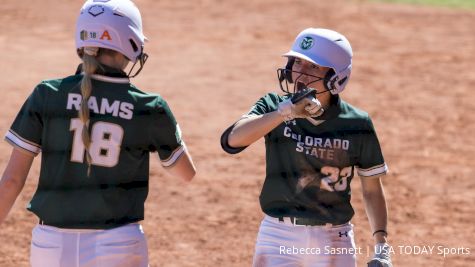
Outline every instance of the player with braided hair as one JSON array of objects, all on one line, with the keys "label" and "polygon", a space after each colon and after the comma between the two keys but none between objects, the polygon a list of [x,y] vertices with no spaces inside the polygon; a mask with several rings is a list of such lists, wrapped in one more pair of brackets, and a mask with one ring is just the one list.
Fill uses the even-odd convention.
[{"label": "player with braided hair", "polygon": [[261,208],[265,214],[258,233],[253,267],[309,266],[316,267],[345,267],[356,266],[357,249],[354,241],[353,226],[350,222],[354,214],[350,201],[351,197],[350,183],[355,172],[359,173],[367,213],[376,245],[375,255],[368,265],[372,267],[391,267],[388,246],[386,242],[387,209],[380,177],[386,173],[387,169],[373,125],[368,114],[343,101],[339,95],[348,83],[352,67],[352,47],[344,36],[332,30],[309,28],[299,34],[289,52],[284,55],[287,59],[287,66],[278,70],[278,78],[281,88],[287,94],[283,96],[273,93],[269,93],[257,101],[248,113],[225,131],[221,138],[222,148],[229,153],[238,153],[261,137],[265,137],[266,155],[266,176],[260,197]]},{"label": "player with braided hair", "polygon": [[[42,159],[38,187],[27,208],[39,218],[39,223],[33,228],[30,261],[32,267],[89,266],[100,266],[143,267],[148,266],[148,252],[146,240],[140,222],[144,217],[144,203],[148,193],[150,152],[157,152],[165,171],[173,176],[189,181],[195,176],[195,168],[182,137],[180,129],[166,101],[158,94],[145,93],[129,82],[140,72],[148,57],[143,51],[145,39],[140,12],[131,0],[88,0],[83,6],[77,21],[76,34],[77,52],[82,61],[76,74],[62,79],[46,80],[37,85],[22,107],[5,138],[13,147],[11,156],[0,183],[0,223],[4,220],[23,187],[34,157],[41,153]],[[134,63],[128,74],[124,71],[130,61]],[[132,74],[137,62],[140,68]]]}]

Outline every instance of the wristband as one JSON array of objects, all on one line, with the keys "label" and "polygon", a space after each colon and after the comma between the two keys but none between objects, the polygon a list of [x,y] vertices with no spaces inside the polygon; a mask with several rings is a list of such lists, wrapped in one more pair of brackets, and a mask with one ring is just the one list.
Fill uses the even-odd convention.
[{"label": "wristband", "polygon": [[386,230],[378,230],[374,232],[373,235],[374,236],[378,233],[384,233],[387,238],[388,234]]}]

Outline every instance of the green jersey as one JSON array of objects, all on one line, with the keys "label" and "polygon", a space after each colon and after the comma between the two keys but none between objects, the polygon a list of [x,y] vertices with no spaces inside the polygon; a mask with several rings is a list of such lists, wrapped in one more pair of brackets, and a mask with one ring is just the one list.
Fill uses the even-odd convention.
[{"label": "green jersey", "polygon": [[149,166],[149,152],[158,152],[162,165],[171,166],[185,150],[179,127],[165,100],[160,95],[144,93],[130,83],[124,73],[112,71],[106,67],[109,71],[103,75],[95,74],[92,79],[93,90],[88,103],[90,114],[89,126],[91,141],[89,151],[92,161],[90,176],[87,176],[86,150],[81,138],[83,124],[78,117],[78,112],[82,98],[79,85],[82,78],[80,74],[61,79],[44,81],[37,86],[22,107],[6,136],[6,140],[14,146],[35,156],[41,152],[41,170],[37,190],[28,206],[29,210],[36,214],[45,224],[65,228],[107,229],[144,219],[144,203],[148,194]]},{"label": "green jersey", "polygon": [[[355,108],[343,101],[337,96],[332,96],[331,105],[319,119],[325,121],[321,124],[313,123],[306,119],[297,119],[280,124],[265,136],[266,156],[266,177],[260,197],[261,208],[267,214],[273,217],[290,217],[309,218],[325,223],[341,224],[349,221],[355,213],[349,201],[351,197],[350,183],[356,170],[363,179],[372,176],[380,176],[386,173],[387,169],[376,134],[368,114]],[[261,98],[251,109],[247,116],[263,114],[277,110],[278,104],[288,97],[271,93]]]}]

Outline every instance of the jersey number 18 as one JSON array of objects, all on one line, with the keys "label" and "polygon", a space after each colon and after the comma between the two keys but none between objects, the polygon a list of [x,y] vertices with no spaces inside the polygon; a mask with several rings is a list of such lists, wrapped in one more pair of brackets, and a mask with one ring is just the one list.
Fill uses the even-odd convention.
[{"label": "jersey number 18", "polygon": [[[119,162],[120,148],[124,131],[120,125],[106,122],[98,121],[91,126],[91,143],[89,148],[89,152],[91,156],[93,165],[108,167],[114,167]],[[84,125],[81,120],[76,118],[71,120],[70,131],[74,132],[73,142],[71,156],[71,161],[82,163],[84,162],[85,147],[82,138],[82,133]]]}]

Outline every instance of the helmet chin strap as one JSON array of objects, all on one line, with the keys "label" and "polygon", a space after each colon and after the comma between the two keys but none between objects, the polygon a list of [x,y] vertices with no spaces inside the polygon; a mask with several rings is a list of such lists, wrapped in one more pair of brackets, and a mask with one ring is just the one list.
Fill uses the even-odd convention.
[{"label": "helmet chin strap", "polygon": [[[137,59],[133,65],[132,66],[128,74],[126,75],[130,78],[133,78],[137,76],[140,73],[144,66],[149,56],[145,53],[141,53],[137,58]],[[132,76],[131,74],[137,63],[138,61],[140,64],[139,68]]]}]

